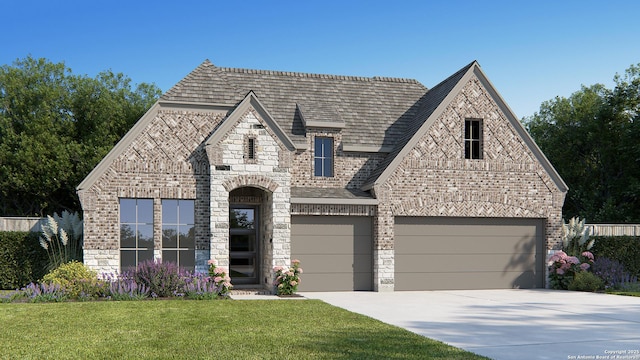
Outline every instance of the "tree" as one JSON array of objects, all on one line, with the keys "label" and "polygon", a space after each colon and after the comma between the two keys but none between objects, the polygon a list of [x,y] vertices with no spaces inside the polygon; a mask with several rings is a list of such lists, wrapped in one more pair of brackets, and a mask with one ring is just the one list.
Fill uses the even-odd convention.
[{"label": "tree", "polygon": [[63,63],[56,64],[44,59],[35,59],[29,56],[15,61],[12,66],[4,65],[0,67],[0,216],[15,215],[36,215],[41,216],[64,210],[77,211],[80,207],[75,188],[129,129],[159,97],[160,91],[155,85],[141,84],[132,89],[129,77],[109,71],[102,72],[94,78],[74,75]]},{"label": "tree", "polygon": [[614,79],[616,86],[611,90],[600,84],[583,87],[568,98],[558,97],[542,104],[539,111],[530,118],[523,119],[527,129],[570,188],[563,210],[566,218],[578,216],[586,218],[591,222],[621,222],[640,221],[640,149],[637,140],[640,135],[639,123],[640,95],[640,67],[632,66],[626,71],[625,76],[616,75]]}]

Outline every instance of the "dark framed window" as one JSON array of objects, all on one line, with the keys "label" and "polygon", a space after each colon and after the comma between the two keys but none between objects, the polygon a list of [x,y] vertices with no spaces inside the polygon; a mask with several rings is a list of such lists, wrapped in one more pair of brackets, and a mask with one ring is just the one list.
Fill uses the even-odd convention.
[{"label": "dark framed window", "polygon": [[248,136],[250,137],[245,137],[245,141],[244,142],[245,146],[244,153],[244,158],[246,163],[255,163],[257,158],[257,139],[252,136]]},{"label": "dark framed window", "polygon": [[195,215],[194,200],[162,199],[162,259],[166,262],[174,262],[180,267],[192,270],[195,268]]},{"label": "dark framed window", "polygon": [[465,159],[482,159],[482,120],[476,119],[466,119],[465,122],[464,138],[465,154]]},{"label": "dark framed window", "polygon": [[334,151],[333,138],[327,137],[315,137],[314,148],[314,175],[318,177],[333,177]]},{"label": "dark framed window", "polygon": [[154,248],[153,235],[153,199],[133,199],[123,198],[119,200],[120,210],[119,218],[120,226],[120,262],[121,270],[125,270],[128,268],[135,267],[140,263],[147,260],[153,260],[153,252]]}]

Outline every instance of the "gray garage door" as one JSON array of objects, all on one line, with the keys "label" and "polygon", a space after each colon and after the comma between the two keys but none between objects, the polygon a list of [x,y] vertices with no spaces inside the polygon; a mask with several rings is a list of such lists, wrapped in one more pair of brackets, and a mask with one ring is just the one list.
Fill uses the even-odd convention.
[{"label": "gray garage door", "polygon": [[472,218],[396,217],[395,222],[395,290],[482,289],[513,288],[541,288],[544,284],[544,271],[543,220],[536,219]]},{"label": "gray garage door", "polygon": [[333,291],[372,290],[372,225],[371,218],[363,217],[337,216],[293,216],[291,234],[291,253],[292,259],[299,259],[304,272],[301,277],[301,284],[298,291]]}]

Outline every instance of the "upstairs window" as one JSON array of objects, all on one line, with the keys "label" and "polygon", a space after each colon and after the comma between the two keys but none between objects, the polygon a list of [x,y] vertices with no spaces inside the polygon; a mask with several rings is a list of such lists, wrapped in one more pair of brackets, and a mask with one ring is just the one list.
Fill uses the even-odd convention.
[{"label": "upstairs window", "polygon": [[465,122],[464,143],[465,149],[465,159],[482,159],[482,120],[472,119],[466,119]]},{"label": "upstairs window", "polygon": [[254,163],[256,162],[257,154],[257,141],[255,137],[245,137],[244,159],[246,163]]},{"label": "upstairs window", "polygon": [[333,151],[333,138],[327,137],[315,137],[314,150],[314,175],[317,177],[333,177],[333,160],[334,156]]}]

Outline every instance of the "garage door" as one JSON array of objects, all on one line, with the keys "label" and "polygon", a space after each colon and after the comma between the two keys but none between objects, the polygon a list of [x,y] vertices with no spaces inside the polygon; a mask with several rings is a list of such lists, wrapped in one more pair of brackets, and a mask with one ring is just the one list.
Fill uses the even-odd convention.
[{"label": "garage door", "polygon": [[395,290],[483,289],[514,288],[541,288],[544,284],[544,270],[543,219],[465,218],[411,217],[396,217],[395,223]]},{"label": "garage door", "polygon": [[372,225],[371,218],[363,217],[337,216],[293,216],[291,234],[291,253],[292,259],[299,259],[304,272],[301,277],[301,284],[298,291],[333,291],[372,290]]}]

